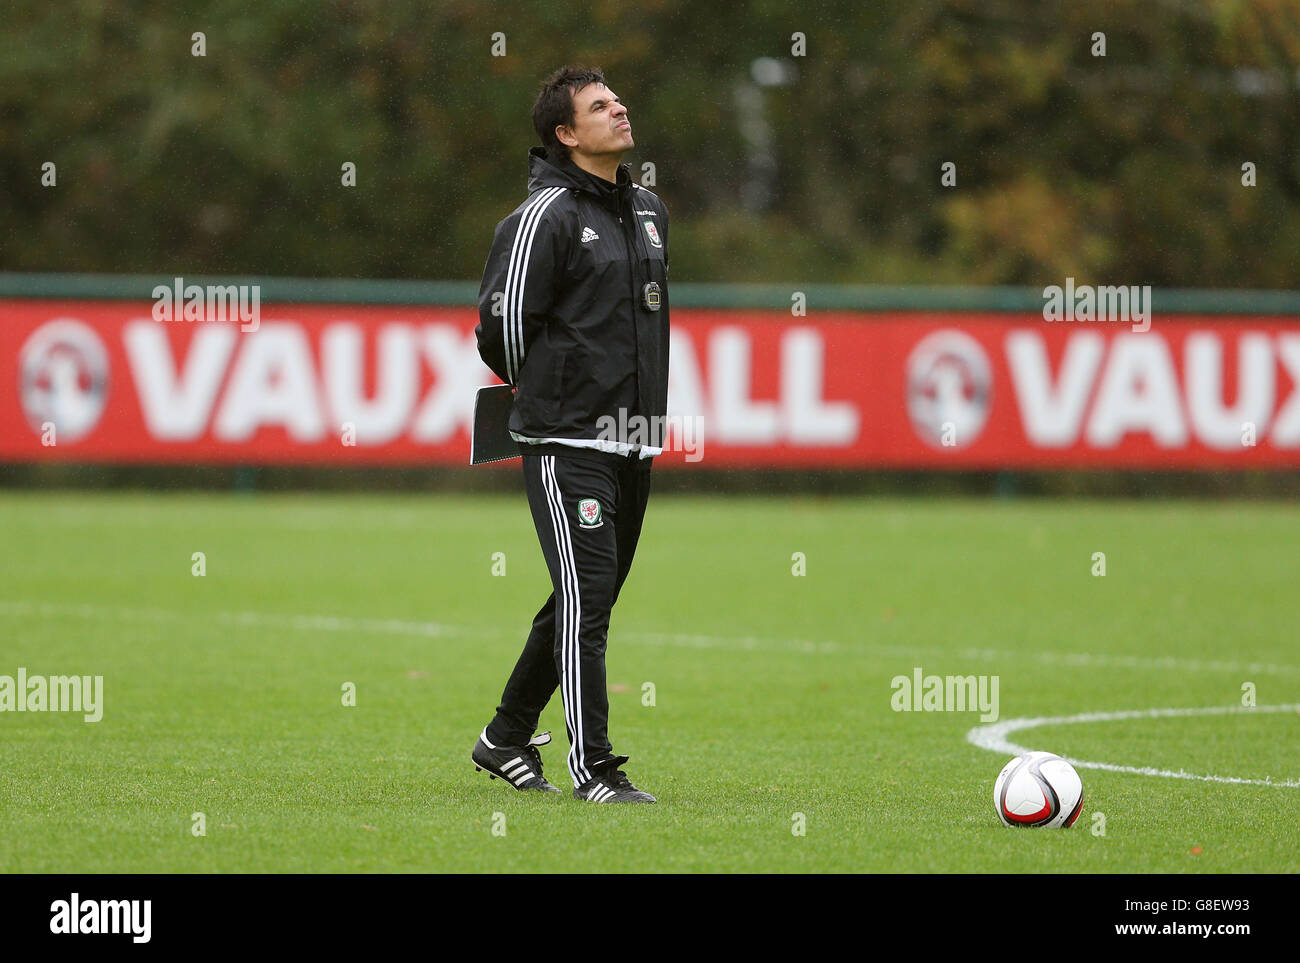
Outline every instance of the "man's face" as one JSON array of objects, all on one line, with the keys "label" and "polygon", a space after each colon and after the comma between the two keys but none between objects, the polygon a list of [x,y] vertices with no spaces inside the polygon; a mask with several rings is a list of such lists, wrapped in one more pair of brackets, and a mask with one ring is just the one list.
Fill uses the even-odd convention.
[{"label": "man's face", "polygon": [[626,109],[620,102],[616,94],[603,84],[591,83],[574,95],[574,121],[572,127],[557,127],[557,138],[572,150],[588,155],[623,154],[635,146]]}]

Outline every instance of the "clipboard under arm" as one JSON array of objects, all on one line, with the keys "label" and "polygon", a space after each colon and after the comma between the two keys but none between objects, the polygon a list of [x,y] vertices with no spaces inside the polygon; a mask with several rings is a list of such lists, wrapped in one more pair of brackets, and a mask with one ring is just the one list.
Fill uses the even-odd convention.
[{"label": "clipboard under arm", "polygon": [[471,451],[470,466],[484,464],[516,457],[522,457],[517,443],[510,436],[508,424],[514,401],[514,388],[508,384],[480,387],[476,392],[471,437]]}]

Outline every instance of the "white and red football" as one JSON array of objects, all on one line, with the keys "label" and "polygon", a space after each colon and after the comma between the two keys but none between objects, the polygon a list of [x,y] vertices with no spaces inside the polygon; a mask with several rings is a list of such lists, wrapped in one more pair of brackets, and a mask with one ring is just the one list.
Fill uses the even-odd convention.
[{"label": "white and red football", "polygon": [[1034,751],[1019,756],[1009,762],[998,775],[994,788],[994,802],[999,816],[1004,824],[1013,826],[1050,827],[1068,828],[1074,824],[1080,814],[1083,798],[1082,783],[1077,771],[1065,760],[1053,753]]}]

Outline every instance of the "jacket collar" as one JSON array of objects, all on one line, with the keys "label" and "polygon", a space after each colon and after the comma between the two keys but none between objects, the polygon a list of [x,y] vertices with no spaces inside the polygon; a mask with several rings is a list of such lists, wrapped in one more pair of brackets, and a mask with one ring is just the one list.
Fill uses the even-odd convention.
[{"label": "jacket collar", "polygon": [[539,145],[529,149],[529,170],[528,189],[529,193],[544,187],[559,186],[586,192],[594,196],[607,206],[616,207],[630,194],[632,185],[630,163],[619,164],[616,184],[611,184],[603,179],[589,173],[567,160],[561,165],[553,165],[546,158],[545,149]]}]

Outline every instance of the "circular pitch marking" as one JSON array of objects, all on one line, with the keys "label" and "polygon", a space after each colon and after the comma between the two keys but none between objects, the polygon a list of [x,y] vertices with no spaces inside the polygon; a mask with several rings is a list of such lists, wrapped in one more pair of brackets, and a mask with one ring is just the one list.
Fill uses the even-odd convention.
[{"label": "circular pitch marking", "polygon": [[[966,734],[967,741],[982,748],[1016,757],[1031,750],[1010,741],[1007,737],[1016,732],[1048,725],[1064,725],[1140,719],[1264,713],[1300,713],[1300,703],[1268,706],[1177,708],[1100,712],[1054,717],[1029,717],[1005,720],[975,727]],[[1290,780],[1252,779],[1168,770],[1151,767],[1126,766],[1062,757],[1075,767],[1160,777],[1246,785],[1264,785],[1289,788],[1300,788],[1300,779]]]}]

